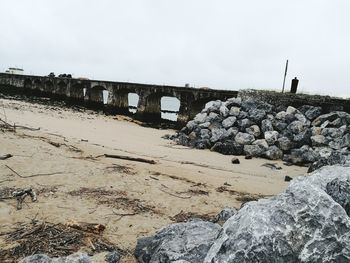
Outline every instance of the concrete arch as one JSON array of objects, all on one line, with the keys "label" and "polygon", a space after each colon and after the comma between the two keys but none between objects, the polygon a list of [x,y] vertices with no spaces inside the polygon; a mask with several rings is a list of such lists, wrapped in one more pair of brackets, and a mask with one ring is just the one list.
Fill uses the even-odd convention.
[{"label": "concrete arch", "polygon": [[69,97],[73,100],[84,101],[84,88],[85,88],[83,84],[81,83],[75,83],[71,85],[69,89]]},{"label": "concrete arch", "polygon": [[100,109],[104,107],[104,98],[103,91],[107,91],[106,87],[102,85],[96,85],[92,87],[87,89],[86,91],[85,98],[87,102],[91,107]]}]

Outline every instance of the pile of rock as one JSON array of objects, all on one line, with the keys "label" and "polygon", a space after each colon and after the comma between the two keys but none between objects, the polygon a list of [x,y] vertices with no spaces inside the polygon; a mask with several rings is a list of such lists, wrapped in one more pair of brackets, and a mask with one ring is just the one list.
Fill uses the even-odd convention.
[{"label": "pile of rock", "polygon": [[291,106],[276,111],[271,104],[250,98],[243,100],[239,98],[231,98],[224,102],[220,101],[214,101],[205,108],[178,133],[170,137],[180,144],[200,149],[208,148],[214,151],[229,155],[247,155],[255,157],[264,157],[270,159],[282,159],[287,162],[295,164],[306,164],[328,159],[332,157],[338,164],[349,154],[350,140],[350,114],[343,112],[333,112],[322,115],[322,108],[306,105],[297,109]]},{"label": "pile of rock", "polygon": [[173,224],[162,229],[154,236],[139,239],[135,252],[138,262],[220,262],[350,262],[350,251],[349,247],[350,237],[350,167],[328,166],[316,171],[310,176],[297,178],[291,183],[286,191],[272,198],[249,202],[227,220],[222,227],[214,223],[202,221],[192,221],[185,223]]}]

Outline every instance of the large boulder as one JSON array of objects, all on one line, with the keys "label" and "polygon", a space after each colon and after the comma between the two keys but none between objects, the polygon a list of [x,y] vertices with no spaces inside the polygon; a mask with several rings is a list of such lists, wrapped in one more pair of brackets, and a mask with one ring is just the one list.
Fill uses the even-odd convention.
[{"label": "large boulder", "polygon": [[261,128],[262,132],[271,131],[275,130],[274,129],[272,123],[272,121],[268,119],[263,119],[265,120],[262,120],[261,124]]},{"label": "large boulder", "polygon": [[259,137],[261,133],[260,129],[258,125],[253,125],[247,128],[246,129],[245,131],[249,134],[253,135],[255,137]]},{"label": "large boulder", "polygon": [[220,225],[214,223],[197,220],[188,222],[173,224],[161,229],[158,233],[153,236],[139,239],[135,250],[135,256],[139,263],[162,263],[173,262],[179,260],[185,260],[189,262],[203,262],[206,255],[221,229]]},{"label": "large boulder", "polygon": [[281,159],[283,155],[283,151],[278,148],[277,146],[273,145],[274,146],[270,146],[265,153],[265,157],[271,160],[276,160]]},{"label": "large boulder", "polygon": [[228,137],[228,133],[226,129],[222,128],[218,128],[216,129],[212,129],[211,132],[212,135],[210,139],[211,142],[214,143],[218,141],[226,139]]},{"label": "large boulder", "polygon": [[258,157],[262,156],[265,151],[265,149],[259,145],[244,145],[244,154],[250,156],[254,157]]},{"label": "large boulder", "polygon": [[204,262],[208,263],[231,262],[278,262],[282,263],[297,262],[350,262],[350,219],[346,212],[349,202],[349,191],[350,169],[342,167],[325,167],[309,177],[301,177],[293,180],[285,192],[267,200],[263,199],[256,202],[249,202],[223,225],[223,229],[206,255]]},{"label": "large boulder", "polygon": [[268,144],[270,145],[274,145],[277,140],[278,140],[279,134],[277,131],[267,131],[264,133],[264,137]]},{"label": "large boulder", "polygon": [[229,117],[228,117],[222,121],[222,126],[227,129],[233,126],[236,121],[236,117],[232,116],[231,116]]}]

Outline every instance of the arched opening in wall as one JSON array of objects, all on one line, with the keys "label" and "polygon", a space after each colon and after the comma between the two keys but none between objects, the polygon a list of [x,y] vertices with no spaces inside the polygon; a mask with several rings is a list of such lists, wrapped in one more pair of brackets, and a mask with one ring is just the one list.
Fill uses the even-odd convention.
[{"label": "arched opening in wall", "polygon": [[135,93],[128,93],[128,104],[129,112],[133,114],[135,114],[137,112],[137,108],[139,99],[139,95]]},{"label": "arched opening in wall", "polygon": [[95,86],[88,91],[87,89],[87,92],[89,92],[89,98],[90,102],[97,104],[104,104],[104,91],[106,91],[106,88],[98,85],[99,86]]},{"label": "arched opening in wall", "polygon": [[32,87],[32,81],[29,79],[25,79],[24,84],[24,88],[27,89],[31,89]]},{"label": "arched opening in wall", "polygon": [[177,121],[177,118],[180,106],[180,101],[179,99],[175,97],[174,97],[165,96],[161,97],[161,118],[166,120]]},{"label": "arched opening in wall", "polygon": [[73,99],[83,100],[86,92],[86,88],[84,88],[83,84],[79,83],[74,83],[76,84],[71,85],[69,92],[69,96],[72,100]]},{"label": "arched opening in wall", "polygon": [[107,104],[108,100],[109,92],[108,90],[104,90],[102,91],[103,95],[103,104]]}]

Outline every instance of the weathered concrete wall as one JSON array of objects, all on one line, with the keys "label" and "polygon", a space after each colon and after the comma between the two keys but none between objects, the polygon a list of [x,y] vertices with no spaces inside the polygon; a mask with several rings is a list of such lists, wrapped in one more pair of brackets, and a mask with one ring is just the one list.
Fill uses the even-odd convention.
[{"label": "weathered concrete wall", "polygon": [[[47,77],[26,75],[17,75],[0,73],[0,85],[2,90],[25,93],[30,95],[45,96],[71,101],[73,103],[82,104],[94,109],[103,109],[111,113],[129,114],[128,93],[135,93],[139,95],[139,100],[135,117],[141,120],[153,122],[159,122],[161,119],[161,98],[164,96],[175,97],[179,99],[180,103],[180,108],[178,114],[178,123],[185,123],[203,108],[207,102],[218,99],[225,100],[231,97],[237,97],[238,91],[232,91],[205,89],[200,89],[172,86],[143,84],[105,81],[72,79],[68,78]],[[108,97],[106,105],[103,101],[103,91],[108,91]]]}]

